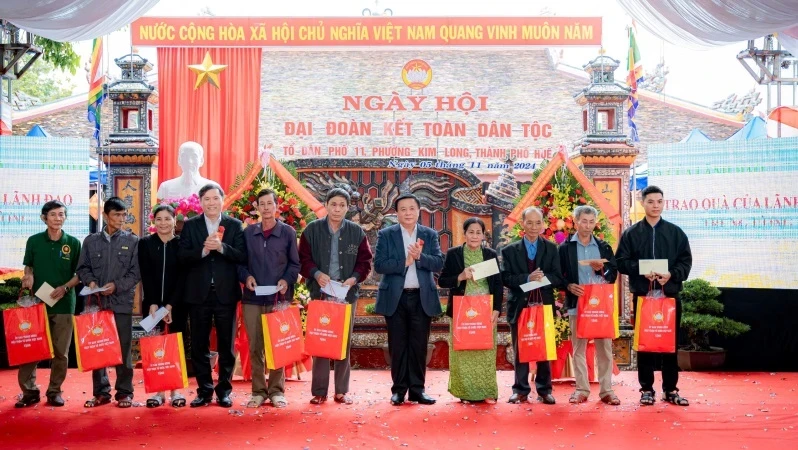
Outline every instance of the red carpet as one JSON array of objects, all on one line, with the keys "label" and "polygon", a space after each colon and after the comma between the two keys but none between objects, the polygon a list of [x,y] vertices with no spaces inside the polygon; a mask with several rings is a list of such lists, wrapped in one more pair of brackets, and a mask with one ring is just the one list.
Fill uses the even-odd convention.
[{"label": "red carpet", "polygon": [[[71,370],[65,384],[67,406],[56,409],[42,403],[22,411],[13,407],[18,391],[15,369],[0,371],[0,449],[74,449],[105,448],[119,449],[234,448],[325,449],[329,448],[518,449],[558,448],[569,449],[641,448],[739,449],[798,448],[798,373],[681,373],[680,388],[692,403],[688,408],[659,403],[651,407],[638,407],[636,372],[624,372],[615,378],[616,392],[624,403],[619,408],[598,403],[596,384],[589,402],[577,406],[566,403],[573,387],[571,382],[555,383],[556,406],[538,404],[512,405],[505,403],[511,391],[512,371],[499,371],[500,401],[494,405],[464,405],[447,393],[447,371],[428,371],[428,393],[439,400],[435,406],[405,405],[396,408],[389,404],[390,372],[353,370],[351,383],[356,404],[347,407],[330,402],[321,406],[310,406],[309,374],[303,374],[303,381],[287,381],[289,407],[280,411],[267,405],[255,411],[242,407],[249,394],[249,383],[235,382],[233,413],[214,405],[199,409],[145,408],[117,409],[114,404],[87,411],[82,405],[91,391],[91,375]],[[139,370],[136,377],[136,402],[145,402]],[[39,370],[39,384],[47,386],[48,370]]]}]

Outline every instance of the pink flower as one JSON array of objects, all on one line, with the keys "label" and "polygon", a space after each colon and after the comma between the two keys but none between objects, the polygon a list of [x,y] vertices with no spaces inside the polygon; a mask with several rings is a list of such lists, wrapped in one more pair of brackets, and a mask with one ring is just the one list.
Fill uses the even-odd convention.
[{"label": "pink flower", "polygon": [[562,232],[563,231],[559,231],[554,235],[555,241],[558,245],[559,244],[563,243],[567,237],[566,233]]}]

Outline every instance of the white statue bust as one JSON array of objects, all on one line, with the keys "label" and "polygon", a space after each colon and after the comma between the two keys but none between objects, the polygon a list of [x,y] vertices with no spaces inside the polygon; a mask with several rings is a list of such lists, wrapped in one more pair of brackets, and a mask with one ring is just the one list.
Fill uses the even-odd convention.
[{"label": "white statue bust", "polygon": [[182,171],[181,175],[176,178],[164,181],[160,185],[157,194],[158,199],[166,199],[188,197],[199,192],[199,189],[205,185],[214,182],[201,176],[199,170],[204,165],[204,148],[199,144],[192,141],[188,141],[181,144],[178,153],[178,164]]}]

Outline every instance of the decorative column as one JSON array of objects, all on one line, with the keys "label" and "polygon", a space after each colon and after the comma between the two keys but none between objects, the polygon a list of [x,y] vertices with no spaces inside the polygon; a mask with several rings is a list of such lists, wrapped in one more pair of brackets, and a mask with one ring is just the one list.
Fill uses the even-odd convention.
[{"label": "decorative column", "polygon": [[153,131],[153,111],[149,103],[150,98],[155,99],[155,88],[147,83],[146,74],[153,66],[147,60],[134,52],[113,61],[122,69],[122,77],[106,86],[108,98],[112,103],[113,115],[111,131],[98,151],[108,169],[108,181],[106,187],[106,197],[118,196],[127,204],[128,212],[125,228],[139,236],[146,235],[149,218],[154,181],[154,164],[159,149],[158,140]]},{"label": "decorative column", "polygon": [[[574,97],[582,109],[583,135],[575,144],[571,157],[582,169],[613,207],[619,211],[623,219],[623,228],[630,224],[629,213],[631,202],[628,192],[630,177],[630,168],[639,152],[625,132],[624,125],[626,117],[624,103],[628,98],[630,89],[614,80],[614,72],[620,62],[602,54],[583,67],[590,76],[591,83]],[[620,366],[634,367],[631,348],[631,334],[628,330],[634,329],[631,320],[631,300],[625,278],[618,277],[624,281],[618,283],[616,293],[621,294],[621,311],[620,324],[622,330],[627,330],[615,342],[616,363]],[[617,227],[614,231],[617,249],[617,242],[623,229]]]}]

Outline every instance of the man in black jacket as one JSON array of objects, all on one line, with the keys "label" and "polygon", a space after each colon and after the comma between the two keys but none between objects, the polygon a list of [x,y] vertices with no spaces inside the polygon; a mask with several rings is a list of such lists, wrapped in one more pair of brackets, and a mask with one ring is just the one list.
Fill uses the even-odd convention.
[{"label": "man in black jacket", "polygon": [[[614,254],[609,244],[594,235],[598,213],[596,209],[588,205],[583,205],[576,208],[573,213],[574,220],[577,230],[575,234],[559,246],[559,252],[563,275],[566,281],[566,299],[565,306],[568,310],[572,343],[574,352],[574,369],[576,384],[576,390],[569,399],[570,403],[581,403],[587,401],[590,391],[586,354],[588,339],[578,339],[576,331],[578,298],[584,294],[584,285],[602,283],[614,283],[617,277],[617,268]],[[613,391],[611,380],[613,368],[612,339],[594,339],[600,387],[599,398],[606,404],[619,405],[620,401]],[[579,264],[586,260],[589,264]]]},{"label": "man in black jacket", "polygon": [[[507,305],[507,320],[510,324],[515,364],[515,381],[513,387],[513,393],[509,399],[508,403],[519,403],[526,402],[531,391],[529,380],[529,363],[519,363],[518,358],[518,317],[523,309],[531,301],[537,301],[541,297],[543,304],[554,305],[553,289],[564,285],[557,245],[539,236],[545,226],[542,211],[535,207],[528,207],[522,214],[522,224],[525,235],[522,240],[509,244],[501,249],[502,261],[502,279],[504,286],[510,289]],[[538,400],[546,404],[556,403],[552,390],[550,362],[546,361],[537,362],[537,369],[535,381]],[[539,281],[545,276],[551,284],[527,293],[522,291],[520,285],[533,281]]]},{"label": "man in black jacket", "polygon": [[[237,264],[247,264],[247,255],[241,221],[222,215],[224,191],[217,184],[206,184],[199,192],[203,213],[186,221],[182,230],[178,251],[178,260],[185,265],[185,278],[184,301],[188,305],[191,328],[192,362],[198,384],[197,396],[191,403],[191,408],[210,404],[215,389],[218,404],[223,407],[233,406],[229,395],[232,391],[231,381],[235,360],[233,347],[237,321],[236,312],[237,303],[241,298],[242,293],[237,274]],[[212,324],[216,326],[219,357],[219,380],[214,390],[211,371],[209,345]]]},{"label": "man in black jacket", "polygon": [[[681,303],[678,298],[683,282],[687,280],[692,266],[692,257],[688,238],[681,228],[661,218],[664,201],[662,190],[655,186],[649,186],[642,191],[643,207],[645,211],[645,218],[623,231],[616,256],[619,272],[629,276],[629,285],[636,311],[638,297],[647,295],[650,289],[662,289],[665,296],[676,298],[677,329],[681,319]],[[678,405],[685,406],[689,404],[688,400],[679,396],[677,387],[678,377],[677,353],[659,353],[637,352],[638,376],[641,387],[641,405],[651,405],[655,402],[654,379],[654,369],[661,358],[663,399]],[[663,273],[640,274],[639,261],[648,259],[666,259],[668,263],[668,271]]]}]

